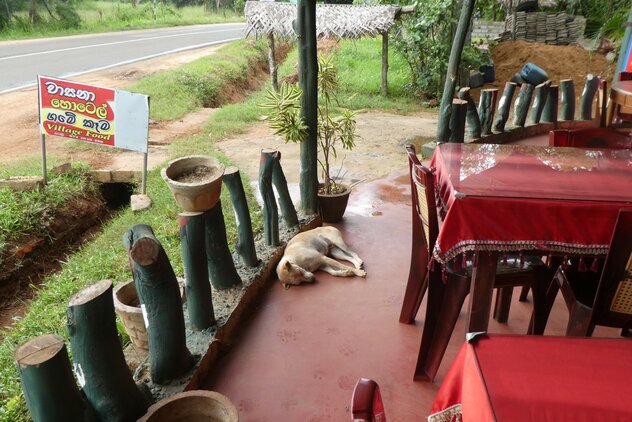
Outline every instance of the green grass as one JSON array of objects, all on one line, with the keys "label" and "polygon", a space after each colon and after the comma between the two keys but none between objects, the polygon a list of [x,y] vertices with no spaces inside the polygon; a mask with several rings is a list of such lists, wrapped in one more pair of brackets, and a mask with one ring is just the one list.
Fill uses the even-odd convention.
[{"label": "green grass", "polygon": [[243,21],[243,16],[233,10],[228,9],[217,11],[210,11],[201,6],[187,6],[180,8],[160,2],[157,3],[156,16],[154,21],[152,1],[142,2],[137,6],[128,3],[105,1],[85,1],[77,3],[76,10],[82,21],[78,27],[70,28],[64,27],[63,23],[49,18],[46,11],[38,11],[44,22],[36,25],[29,24],[27,11],[15,13],[11,27],[0,32],[0,40],[69,35],[135,29],[143,29],[183,25],[227,23]]},{"label": "green grass", "polygon": [[[126,210],[106,224],[101,235],[67,259],[60,272],[47,278],[37,297],[31,304],[25,317],[16,324],[14,328],[5,332],[0,348],[0,421],[23,421],[28,420],[19,384],[18,373],[13,362],[13,351],[18,344],[40,334],[54,333],[67,337],[65,326],[66,305],[70,296],[85,286],[105,278],[120,282],[131,279],[122,240],[123,233],[135,224],[142,223],[151,225],[164,247],[177,274],[183,273],[178,230],[176,220],[178,209],[158,171],[149,172],[147,187],[153,202],[152,208],[138,215]],[[384,98],[379,93],[381,74],[381,40],[363,40],[354,42],[342,42],[336,58],[341,77],[341,91],[345,97],[354,97],[345,105],[355,109],[377,109],[400,112],[412,112],[421,108],[405,89],[407,80],[405,74],[398,75],[398,68],[405,69],[400,59],[391,52],[391,64],[389,98]],[[196,153],[214,155],[226,164],[231,164],[227,158],[215,150],[214,142],[246,132],[251,124],[259,121],[263,111],[256,106],[262,102],[268,83],[262,90],[251,94],[241,103],[225,105],[214,113],[205,127],[204,134],[175,142],[170,146],[170,155],[174,157]],[[238,82],[243,78],[242,64],[252,59],[243,42],[235,42],[210,58],[192,64],[185,71],[202,75],[212,71],[231,78],[233,74],[214,67],[214,57],[232,72],[236,71]],[[151,106],[156,119],[171,115],[181,115],[196,108],[200,97],[176,101],[177,94],[169,95],[169,91],[162,88],[155,92],[148,92],[162,81],[168,81],[157,76],[150,81],[142,81],[135,88],[152,95]],[[224,191],[222,199],[229,243],[233,244],[236,237],[236,228],[230,200]],[[246,181],[244,181],[255,231],[261,231],[261,212]],[[281,77],[295,72],[296,51],[292,51],[280,68]],[[249,59],[242,63],[241,58],[229,58],[233,55],[242,54]],[[183,69],[170,73],[182,75]],[[261,54],[260,47],[251,47]],[[175,107],[178,101],[184,105]],[[178,108],[175,113],[170,108]]]}]

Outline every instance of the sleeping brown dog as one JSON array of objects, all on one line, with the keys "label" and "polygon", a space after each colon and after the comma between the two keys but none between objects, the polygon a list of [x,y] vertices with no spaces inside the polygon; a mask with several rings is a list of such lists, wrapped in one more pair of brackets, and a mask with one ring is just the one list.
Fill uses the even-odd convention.
[{"label": "sleeping brown dog", "polygon": [[[314,271],[321,270],[338,277],[346,277],[354,276],[366,277],[366,272],[362,269],[363,260],[345,244],[339,230],[333,226],[321,227],[298,234],[288,242],[284,255],[277,267],[277,274],[282,284],[287,288],[291,285],[297,285],[303,282],[314,282]],[[354,264],[355,268],[341,263],[329,257],[329,255],[334,258],[345,260]]]}]

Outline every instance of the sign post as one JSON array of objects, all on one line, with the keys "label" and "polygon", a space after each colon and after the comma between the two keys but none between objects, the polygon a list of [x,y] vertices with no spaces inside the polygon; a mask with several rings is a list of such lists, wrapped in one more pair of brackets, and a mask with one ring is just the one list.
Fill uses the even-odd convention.
[{"label": "sign post", "polygon": [[46,134],[75,139],[98,144],[140,152],[144,154],[142,185],[142,194],[146,192],[147,155],[148,149],[149,97],[145,95],[95,86],[38,75],[39,116],[43,161],[43,177],[46,184],[46,157],[45,138]]}]

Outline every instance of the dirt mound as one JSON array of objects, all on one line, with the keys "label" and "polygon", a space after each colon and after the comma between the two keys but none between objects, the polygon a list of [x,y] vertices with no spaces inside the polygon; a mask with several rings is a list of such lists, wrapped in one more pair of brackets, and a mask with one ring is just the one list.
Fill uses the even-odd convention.
[{"label": "dirt mound", "polygon": [[526,63],[531,62],[545,70],[555,85],[562,79],[573,79],[575,84],[577,97],[581,94],[585,79],[587,74],[599,75],[605,78],[610,82],[613,76],[614,64],[609,63],[601,53],[588,51],[577,45],[565,46],[551,45],[521,41],[510,41],[500,43],[492,48],[491,54],[496,70],[496,81],[491,85],[502,88],[506,82],[510,80],[514,73],[519,72]]}]

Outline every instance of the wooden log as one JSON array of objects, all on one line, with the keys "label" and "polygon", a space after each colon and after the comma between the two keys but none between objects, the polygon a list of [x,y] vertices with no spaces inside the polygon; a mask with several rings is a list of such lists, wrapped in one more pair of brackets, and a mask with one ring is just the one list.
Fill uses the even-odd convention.
[{"label": "wooden log", "polygon": [[384,31],[386,32],[382,32],[382,68],[381,91],[381,96],[387,96],[388,92],[388,70],[389,66],[388,61],[388,31]]},{"label": "wooden log", "polygon": [[298,217],[289,192],[287,181],[285,177],[280,162],[281,154],[278,150],[274,154],[274,158],[272,174],[272,182],[278,194],[278,204],[281,210],[281,214],[288,227],[293,227],[298,226],[299,222]]},{"label": "wooden log", "polygon": [[458,94],[458,98],[467,102],[467,109],[466,118],[468,130],[468,134],[471,139],[476,139],[481,137],[481,124],[480,120],[479,115],[474,102],[470,94],[470,87],[464,87],[459,90]]},{"label": "wooden log", "polygon": [[205,225],[206,250],[209,278],[214,289],[225,289],[230,288],[241,283],[241,279],[236,270],[228,244],[225,223],[222,209],[221,200],[214,207],[204,213]]},{"label": "wooden log", "polygon": [[542,114],[548,95],[551,81],[549,80],[535,87],[534,99],[533,104],[531,110],[531,121],[535,124],[539,123],[541,119]]},{"label": "wooden log", "polygon": [[275,91],[278,91],[278,67],[276,63],[276,54],[274,34],[272,31],[267,36],[269,50],[268,52],[269,74],[270,72],[272,86]]},{"label": "wooden log", "polygon": [[50,334],[45,334],[26,341],[16,348],[15,355],[25,400],[31,417],[34,422],[65,422],[72,421],[87,422],[98,421],[95,412],[83,397],[74,379],[66,347],[62,337]]},{"label": "wooden log", "polygon": [[592,120],[592,107],[595,95],[597,91],[600,77],[589,74],[586,77],[585,85],[580,100],[580,120]]},{"label": "wooden log", "polygon": [[223,177],[223,182],[226,186],[230,194],[233,207],[236,216],[238,232],[238,238],[235,249],[247,266],[251,267],[255,267],[260,263],[256,253],[251,219],[244,189],[239,170],[235,167],[230,167],[225,170]]},{"label": "wooden log", "polygon": [[148,399],[135,383],[126,362],[118,336],[113,299],[113,289],[111,280],[102,280],[83,289],[70,298],[67,311],[67,328],[69,333],[75,373],[85,395],[102,421],[123,422],[139,419],[146,411],[150,403]]},{"label": "wooden log", "polygon": [[561,106],[559,120],[564,121],[570,121],[574,120],[575,112],[575,96],[574,83],[572,79],[565,79],[560,81],[559,88],[561,95]]},{"label": "wooden log", "polygon": [[558,108],[559,92],[558,85],[551,85],[549,88],[549,92],[545,103],[541,119],[542,122],[549,123],[553,123],[557,122],[558,118]]},{"label": "wooden log", "polygon": [[483,89],[480,96],[478,112],[481,124],[481,135],[484,136],[492,135],[492,127],[495,111],[498,89],[494,88],[495,89]]},{"label": "wooden log", "polygon": [[515,89],[517,85],[513,82],[507,82],[504,89],[503,94],[500,99],[498,105],[498,113],[496,119],[493,126],[493,130],[497,132],[504,132],[505,126],[507,121],[509,117],[509,113],[512,99],[514,95]]},{"label": "wooden log", "polygon": [[[301,208],[304,214],[309,215],[317,214],[318,210],[317,194],[318,190],[318,175],[317,171],[318,149],[318,140],[317,136],[318,126],[318,66],[316,32],[316,0],[297,0],[297,17],[294,23],[298,41],[298,69],[299,83],[302,89],[301,104],[301,116],[307,127],[307,137],[300,145],[300,178]],[[274,244],[277,246],[278,238]]]},{"label": "wooden log", "polygon": [[190,326],[192,330],[201,331],[215,324],[215,320],[209,276],[205,240],[205,217],[203,212],[185,212],[179,214],[178,219],[186,287],[186,299]]},{"label": "wooden log", "polygon": [[458,138],[450,135],[450,126],[452,110],[452,105],[461,58],[461,56],[475,4],[475,0],[463,0],[461,12],[458,24],[451,48],[443,91],[440,106],[439,120],[437,132],[437,143],[445,143],[450,138]]},{"label": "wooden log", "polygon": [[467,101],[458,99],[453,99],[452,108],[452,112],[450,122],[450,133],[449,142],[454,143],[463,143],[465,136],[465,127],[468,104]]},{"label": "wooden log", "polygon": [[271,246],[279,246],[278,210],[272,186],[272,174],[274,166],[274,159],[273,150],[262,150],[260,159],[259,182],[259,187],[263,202],[263,211],[264,237],[266,245]]},{"label": "wooden log", "polygon": [[514,115],[513,122],[514,126],[519,127],[524,127],[525,125],[528,112],[534,88],[532,84],[525,83],[522,84],[518,95],[515,101],[514,106]]},{"label": "wooden log", "polygon": [[150,226],[141,224],[133,227],[124,234],[123,241],[129,256],[132,273],[148,333],[150,374],[153,381],[158,384],[164,384],[182,375],[191,368],[194,362],[190,353],[186,346],[185,329],[179,286],[174,272],[165,251],[153,232]]}]

